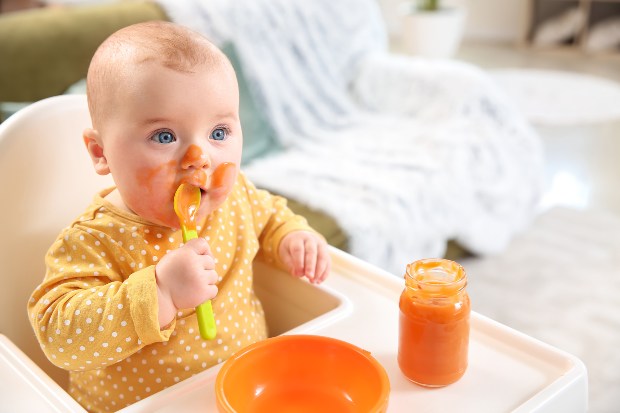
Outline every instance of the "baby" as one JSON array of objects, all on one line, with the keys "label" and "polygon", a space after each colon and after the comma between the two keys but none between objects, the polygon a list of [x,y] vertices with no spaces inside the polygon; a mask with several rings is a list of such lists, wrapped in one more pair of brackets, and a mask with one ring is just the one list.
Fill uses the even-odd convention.
[{"label": "baby", "polygon": [[[238,169],[242,148],[238,89],[235,72],[225,55],[201,35],[168,22],[148,22],[127,27],[110,36],[96,51],[88,71],[87,92],[93,128],[84,130],[83,138],[97,174],[112,174],[116,187],[102,191],[84,213],[60,234],[46,255],[47,272],[43,283],[33,292],[28,307],[31,323],[45,353],[55,365],[70,371],[70,394],[89,411],[113,411],[135,402],[225,360],[243,347],[267,337],[264,312],[252,288],[252,263],[256,256],[314,283],[321,283],[331,270],[326,241],[309,227],[305,220],[289,211],[285,199],[257,189]],[[196,216],[199,237],[184,244],[173,207],[174,192],[182,182],[198,186],[203,198]],[[218,332],[214,341],[201,339],[194,307],[211,298]],[[220,164],[235,164],[216,179],[209,179]]]}]

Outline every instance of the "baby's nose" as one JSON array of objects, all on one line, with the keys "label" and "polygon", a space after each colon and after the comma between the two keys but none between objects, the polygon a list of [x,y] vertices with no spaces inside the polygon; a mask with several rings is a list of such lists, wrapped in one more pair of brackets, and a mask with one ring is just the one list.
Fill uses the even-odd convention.
[{"label": "baby's nose", "polygon": [[209,165],[209,158],[202,150],[199,146],[193,144],[188,147],[186,152],[181,160],[181,166],[183,169],[187,169],[191,167],[202,168]]}]

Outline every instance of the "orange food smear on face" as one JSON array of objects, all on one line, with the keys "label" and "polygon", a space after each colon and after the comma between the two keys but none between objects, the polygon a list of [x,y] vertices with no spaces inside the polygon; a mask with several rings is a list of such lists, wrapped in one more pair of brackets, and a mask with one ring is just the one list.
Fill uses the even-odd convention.
[{"label": "orange food smear on face", "polygon": [[[196,229],[196,216],[200,204],[201,196],[200,189],[190,183],[182,183],[176,193],[174,199],[175,209],[181,225],[188,229]],[[235,177],[236,167],[233,163],[226,162],[219,165],[212,174],[209,189],[217,189],[228,186],[232,186]],[[206,172],[202,170],[198,170],[192,176],[193,182],[205,182],[207,178]],[[191,146],[188,153],[192,148]]]},{"label": "orange food smear on face", "polygon": [[464,373],[467,367],[470,324],[470,301],[466,292],[457,288],[453,282],[433,281],[407,278],[407,284],[419,282],[412,288],[406,288],[401,295],[399,304],[400,310],[399,321],[400,325],[398,362],[401,370],[411,381],[425,386],[436,387],[448,385],[458,380]]},{"label": "orange food smear on face", "polygon": [[157,166],[140,168],[136,173],[135,178],[135,183],[138,187],[137,191],[129,195],[125,200],[129,209],[133,212],[156,222],[168,225],[174,225],[175,217],[172,208],[165,210],[161,207],[161,202],[151,202],[151,196],[162,200],[162,196],[168,199],[172,197],[177,186],[174,181],[175,172],[179,163],[175,161],[168,161]]},{"label": "orange food smear on face", "polygon": [[217,167],[213,173],[210,184],[211,188],[219,188],[225,185],[229,179],[234,178],[234,173],[236,169],[236,165],[232,163],[228,162],[224,162]]},{"label": "orange food smear on face", "polygon": [[137,180],[140,185],[147,188],[152,188],[153,182],[155,178],[163,172],[167,175],[169,175],[174,171],[175,165],[175,161],[170,161],[156,167],[150,168],[144,168],[139,171],[137,175]]},{"label": "orange food smear on face", "polygon": [[187,151],[181,160],[181,167],[185,169],[191,167],[189,166],[195,165],[193,166],[204,164],[206,158],[202,151],[200,147],[194,144],[189,146]]},{"label": "orange food smear on face", "polygon": [[[209,160],[198,145],[191,144],[180,161],[171,160],[156,166],[141,168],[136,175],[136,183],[149,194],[168,192],[170,199],[175,198],[176,192],[183,183],[187,188],[181,191],[179,200],[173,202],[179,202],[179,206],[175,207],[173,211],[163,211],[161,205],[145,202],[144,198],[138,197],[133,203],[132,209],[148,215],[170,225],[178,219],[180,224],[189,229],[195,228],[201,195],[200,188],[205,188],[216,191],[211,197],[211,201],[226,195],[226,190],[231,188],[236,177],[236,165],[229,162],[222,163],[214,171],[210,178],[206,170],[209,166]],[[178,178],[180,168],[186,172],[182,178]]]}]

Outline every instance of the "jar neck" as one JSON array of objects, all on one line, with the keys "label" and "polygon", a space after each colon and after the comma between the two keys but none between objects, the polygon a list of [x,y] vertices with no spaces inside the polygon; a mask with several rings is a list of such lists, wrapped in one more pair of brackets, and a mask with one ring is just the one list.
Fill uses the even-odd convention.
[{"label": "jar neck", "polygon": [[448,297],[460,294],[464,291],[467,283],[467,277],[464,268],[456,262],[444,259],[426,259],[419,260],[407,265],[405,275],[405,283],[407,290],[415,294],[431,298],[435,298]]}]

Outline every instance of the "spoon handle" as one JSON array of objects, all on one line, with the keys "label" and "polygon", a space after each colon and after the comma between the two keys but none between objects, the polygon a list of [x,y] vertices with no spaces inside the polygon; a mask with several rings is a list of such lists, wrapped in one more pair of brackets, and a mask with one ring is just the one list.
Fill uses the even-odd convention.
[{"label": "spoon handle", "polygon": [[200,335],[203,339],[212,340],[216,337],[217,331],[213,312],[211,300],[209,300],[204,303],[200,304],[196,309],[197,318],[199,327]]}]

